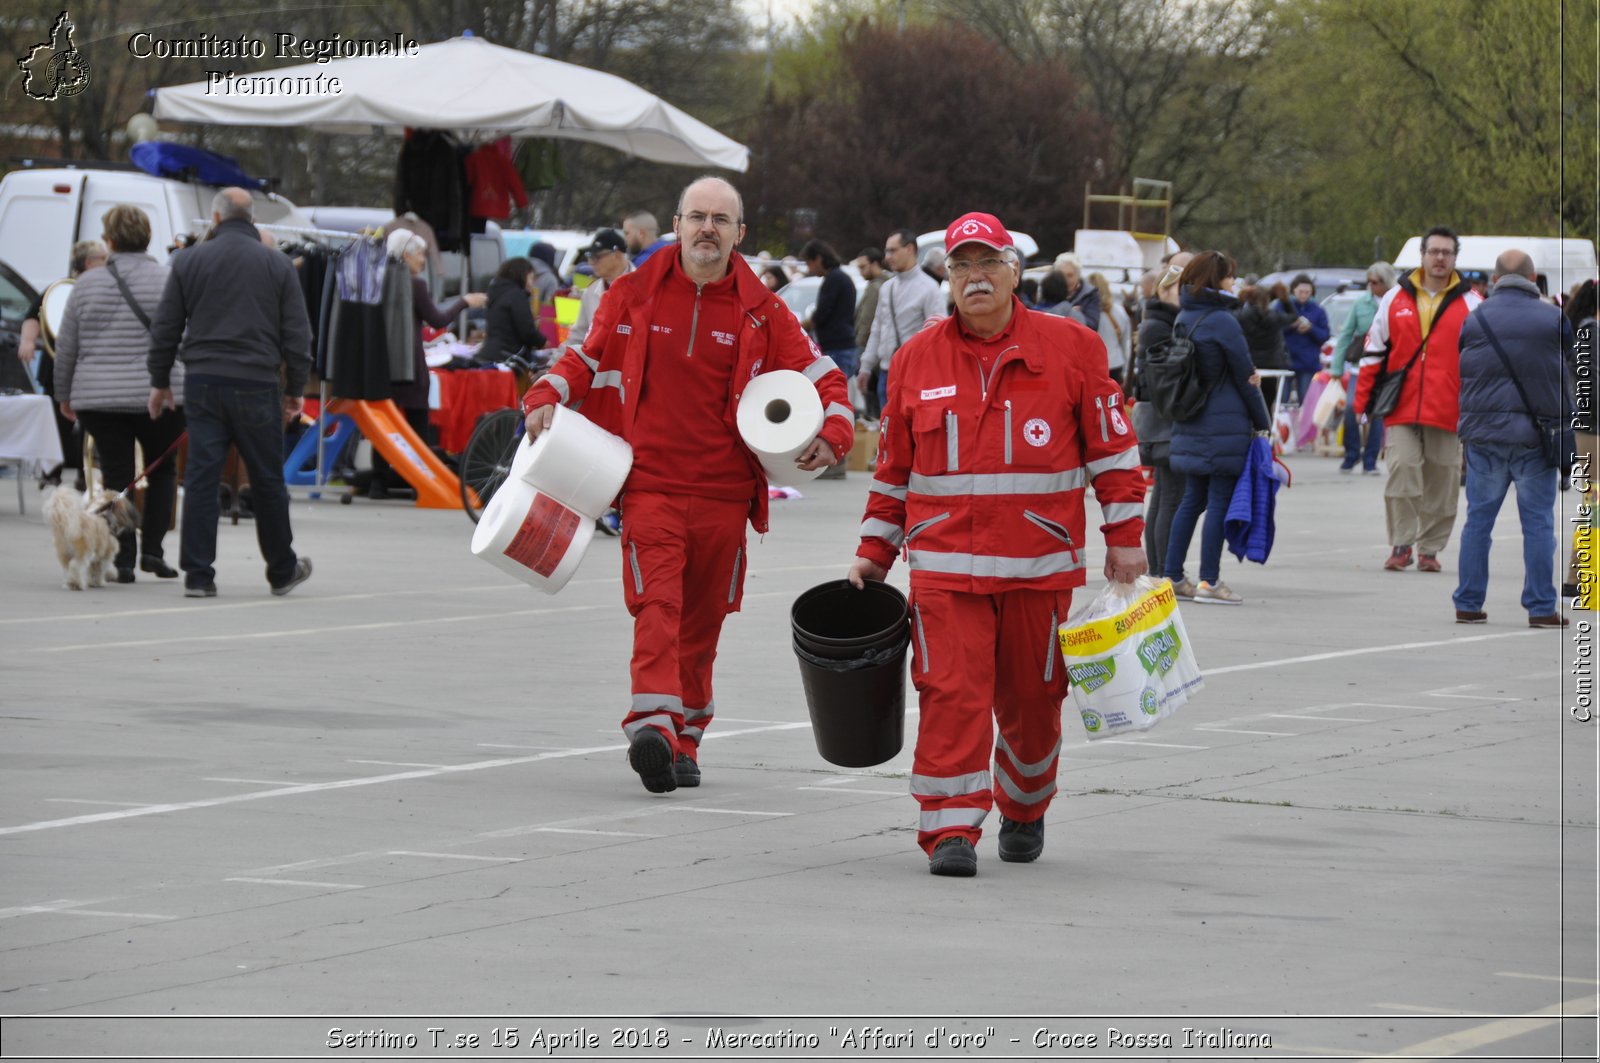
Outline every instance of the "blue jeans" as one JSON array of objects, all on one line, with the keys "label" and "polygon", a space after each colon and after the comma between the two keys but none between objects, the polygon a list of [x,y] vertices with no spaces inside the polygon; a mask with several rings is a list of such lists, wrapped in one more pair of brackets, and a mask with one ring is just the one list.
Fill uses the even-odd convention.
[{"label": "blue jeans", "polygon": [[1343,424],[1344,456],[1341,467],[1345,469],[1353,468],[1359,460],[1365,470],[1374,470],[1383,441],[1384,431],[1383,418],[1371,416],[1368,421],[1368,437],[1365,447],[1361,447],[1361,427],[1354,408],[1353,395],[1355,382],[1352,376],[1349,387],[1350,398],[1345,407]]},{"label": "blue jeans", "polygon": [[854,347],[822,351],[824,355],[831,358],[848,379],[853,379],[857,374],[858,368],[858,350]]},{"label": "blue jeans", "polygon": [[185,381],[184,408],[188,424],[189,444],[180,535],[180,563],[187,587],[202,587],[213,582],[220,507],[219,486],[230,442],[236,447],[248,471],[257,537],[269,584],[280,587],[294,577],[297,559],[292,543],[287,492],[283,475],[284,449],[283,395],[279,385],[248,382],[197,381],[191,377]]},{"label": "blue jeans", "polygon": [[1202,536],[1199,576],[1201,581],[1214,584],[1219,580],[1226,513],[1239,476],[1189,474],[1186,478],[1183,497],[1172,520],[1167,546],[1164,574],[1176,584],[1184,579],[1184,562],[1201,512],[1205,514]]},{"label": "blue jeans", "polygon": [[1295,402],[1303,406],[1312,381],[1317,370],[1306,370],[1294,369],[1295,395]]},{"label": "blue jeans", "polygon": [[1466,478],[1467,518],[1462,530],[1459,562],[1460,580],[1453,597],[1456,610],[1481,612],[1486,598],[1493,525],[1511,483],[1516,485],[1518,513],[1523,539],[1524,582],[1521,603],[1530,616],[1549,616],[1557,612],[1554,564],[1556,549],[1554,512],[1558,478],[1557,470],[1545,464],[1539,448],[1474,442],[1466,446]]}]

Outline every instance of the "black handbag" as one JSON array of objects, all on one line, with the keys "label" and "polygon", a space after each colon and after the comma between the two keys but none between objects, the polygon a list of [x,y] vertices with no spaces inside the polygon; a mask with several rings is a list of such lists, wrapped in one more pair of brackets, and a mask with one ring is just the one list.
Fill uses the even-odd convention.
[{"label": "black handbag", "polygon": [[1515,387],[1533,425],[1541,452],[1547,466],[1559,469],[1564,477],[1570,475],[1573,463],[1575,441],[1571,427],[1563,418],[1540,416],[1534,413],[1529,398],[1508,357],[1486,318],[1479,314],[1476,319],[1501,361],[1511,382]]},{"label": "black handbag", "polygon": [[1381,418],[1389,416],[1398,405],[1406,377],[1410,369],[1424,350],[1427,340],[1426,335],[1409,360],[1399,370],[1391,371],[1386,368],[1379,371],[1370,394],[1366,411],[1369,418]]}]

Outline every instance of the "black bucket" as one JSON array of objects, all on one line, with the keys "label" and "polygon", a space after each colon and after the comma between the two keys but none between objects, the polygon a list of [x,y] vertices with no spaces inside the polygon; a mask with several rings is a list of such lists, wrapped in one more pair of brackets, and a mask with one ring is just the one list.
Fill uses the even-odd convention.
[{"label": "black bucket", "polygon": [[862,591],[841,580],[816,587],[799,597],[792,610],[794,645],[818,752],[829,763],[854,768],[874,766],[892,759],[902,749],[904,736],[906,652],[909,645],[908,611],[904,597],[892,587],[869,581]]}]

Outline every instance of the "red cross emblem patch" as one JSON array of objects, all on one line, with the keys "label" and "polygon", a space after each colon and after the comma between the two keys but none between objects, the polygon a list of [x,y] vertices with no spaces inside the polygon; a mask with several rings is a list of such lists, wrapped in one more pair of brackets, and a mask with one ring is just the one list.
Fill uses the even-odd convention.
[{"label": "red cross emblem patch", "polygon": [[1051,429],[1047,422],[1041,418],[1032,418],[1024,424],[1022,433],[1026,442],[1036,447],[1042,447],[1048,444],[1052,434]]}]

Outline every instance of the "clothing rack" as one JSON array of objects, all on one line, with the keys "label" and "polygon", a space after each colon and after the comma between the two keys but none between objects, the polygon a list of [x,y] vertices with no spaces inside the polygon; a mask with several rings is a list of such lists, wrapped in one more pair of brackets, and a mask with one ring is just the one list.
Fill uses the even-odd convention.
[{"label": "clothing rack", "polygon": [[[297,490],[313,501],[321,499],[325,496],[326,454],[325,445],[326,439],[325,422],[330,395],[328,381],[319,380],[319,409],[314,425],[306,430],[317,432],[316,483],[308,487],[285,484],[285,488],[292,496]],[[255,227],[277,234],[310,237],[322,240],[352,243],[359,240],[378,237],[378,233],[370,230],[356,232],[253,221]],[[202,237],[212,226],[212,222],[206,219],[192,219]],[[341,502],[348,501],[348,492],[337,494],[328,494],[330,498],[337,497]]]}]

